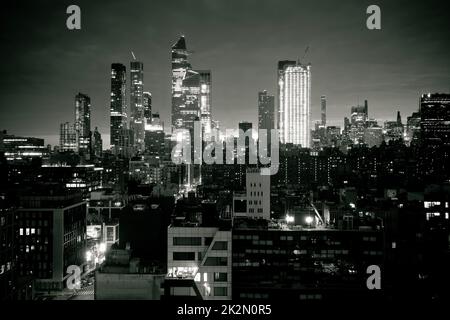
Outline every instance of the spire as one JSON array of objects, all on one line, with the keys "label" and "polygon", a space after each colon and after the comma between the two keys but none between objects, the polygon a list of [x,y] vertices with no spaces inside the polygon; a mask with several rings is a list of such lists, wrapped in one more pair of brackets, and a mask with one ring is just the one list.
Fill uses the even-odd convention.
[{"label": "spire", "polygon": [[186,50],[187,49],[186,47],[186,43],[184,35],[181,35],[179,39],[172,47],[172,49]]},{"label": "spire", "polygon": [[401,114],[400,116],[400,111],[398,111],[397,114],[397,124],[401,125],[402,123]]}]

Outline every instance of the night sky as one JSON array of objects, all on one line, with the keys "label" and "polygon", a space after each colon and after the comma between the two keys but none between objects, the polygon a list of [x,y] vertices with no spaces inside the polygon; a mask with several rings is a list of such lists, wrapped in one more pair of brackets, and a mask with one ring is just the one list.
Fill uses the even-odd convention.
[{"label": "night sky", "polygon": [[[77,92],[88,94],[92,102],[92,130],[96,125],[104,136],[104,148],[109,145],[110,66],[112,62],[125,63],[128,72],[132,49],[139,60],[144,62],[144,90],[152,92],[154,110],[159,111],[166,125],[170,129],[171,91],[170,49],[181,33],[185,35],[188,49],[193,51],[190,59],[194,69],[211,69],[213,82],[212,103],[213,118],[219,120],[223,128],[236,128],[238,122],[244,120],[257,122],[257,91],[265,89],[276,95],[276,66],[278,60],[301,58],[307,45],[310,49],[304,62],[312,62],[312,98],[313,120],[320,119],[320,95],[327,95],[329,125],[342,125],[342,119],[349,114],[351,106],[368,98],[370,116],[379,120],[394,119],[399,108],[404,119],[418,108],[419,95],[424,92],[450,92],[450,25],[448,0],[407,1],[323,0],[304,1],[300,0],[201,0],[53,1],[24,1],[11,0],[2,2],[1,16],[0,79],[0,129],[7,129],[10,134],[46,137],[46,143],[57,144],[60,122],[74,122],[74,97]],[[81,7],[82,30],[69,31],[66,27],[66,7],[74,3]],[[373,31],[366,29],[366,7],[374,3],[381,7],[382,29]]]}]

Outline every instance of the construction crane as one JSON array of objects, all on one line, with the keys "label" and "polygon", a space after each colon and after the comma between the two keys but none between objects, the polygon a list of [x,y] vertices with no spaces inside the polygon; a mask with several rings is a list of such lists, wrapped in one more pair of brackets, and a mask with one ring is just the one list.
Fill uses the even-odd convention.
[{"label": "construction crane", "polygon": [[301,60],[298,61],[299,63],[303,61],[304,61],[305,58],[309,50],[309,46],[307,46],[301,59]]}]

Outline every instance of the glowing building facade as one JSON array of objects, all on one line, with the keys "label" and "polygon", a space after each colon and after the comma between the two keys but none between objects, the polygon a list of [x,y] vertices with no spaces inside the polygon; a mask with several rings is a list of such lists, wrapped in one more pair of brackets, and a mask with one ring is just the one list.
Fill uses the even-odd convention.
[{"label": "glowing building facade", "polygon": [[133,145],[136,150],[143,151],[144,149],[145,127],[145,114],[143,84],[143,63],[138,61],[132,61],[130,64],[130,105],[131,117],[130,122],[134,135],[134,140]]},{"label": "glowing building facade", "polygon": [[77,139],[77,145],[78,151],[86,156],[89,156],[91,152],[91,122],[90,118],[91,112],[91,104],[90,97],[82,93],[78,93],[75,98],[75,128]]},{"label": "glowing building facade", "polygon": [[199,70],[198,72],[200,76],[200,105],[201,121],[203,130],[205,134],[211,134],[212,125],[211,120],[212,122],[211,115],[211,70]]},{"label": "glowing building facade", "polygon": [[143,95],[144,114],[145,119],[145,123],[146,125],[151,123],[152,121],[152,94],[149,92],[144,92]]},{"label": "glowing building facade", "polygon": [[281,143],[291,143],[305,147],[310,147],[310,129],[311,107],[311,99],[310,95],[311,89],[311,64],[304,65],[294,61],[279,61],[278,66],[278,117],[277,121],[278,125]]},{"label": "glowing building facade", "polygon": [[200,89],[200,74],[193,70],[187,58],[189,53],[188,53],[184,36],[181,36],[177,42],[172,47],[172,130],[179,129],[184,129],[193,130],[195,120],[200,119],[200,105],[199,101]]}]

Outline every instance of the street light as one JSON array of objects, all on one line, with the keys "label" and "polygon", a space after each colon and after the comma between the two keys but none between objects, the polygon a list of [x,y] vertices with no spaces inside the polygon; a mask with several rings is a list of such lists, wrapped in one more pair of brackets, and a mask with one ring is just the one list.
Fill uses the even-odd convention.
[{"label": "street light", "polygon": [[294,216],[286,215],[286,222],[289,223],[294,223],[295,219],[294,220]]},{"label": "street light", "polygon": [[309,216],[308,215],[305,219],[305,221],[310,228],[313,221],[313,217]]}]

